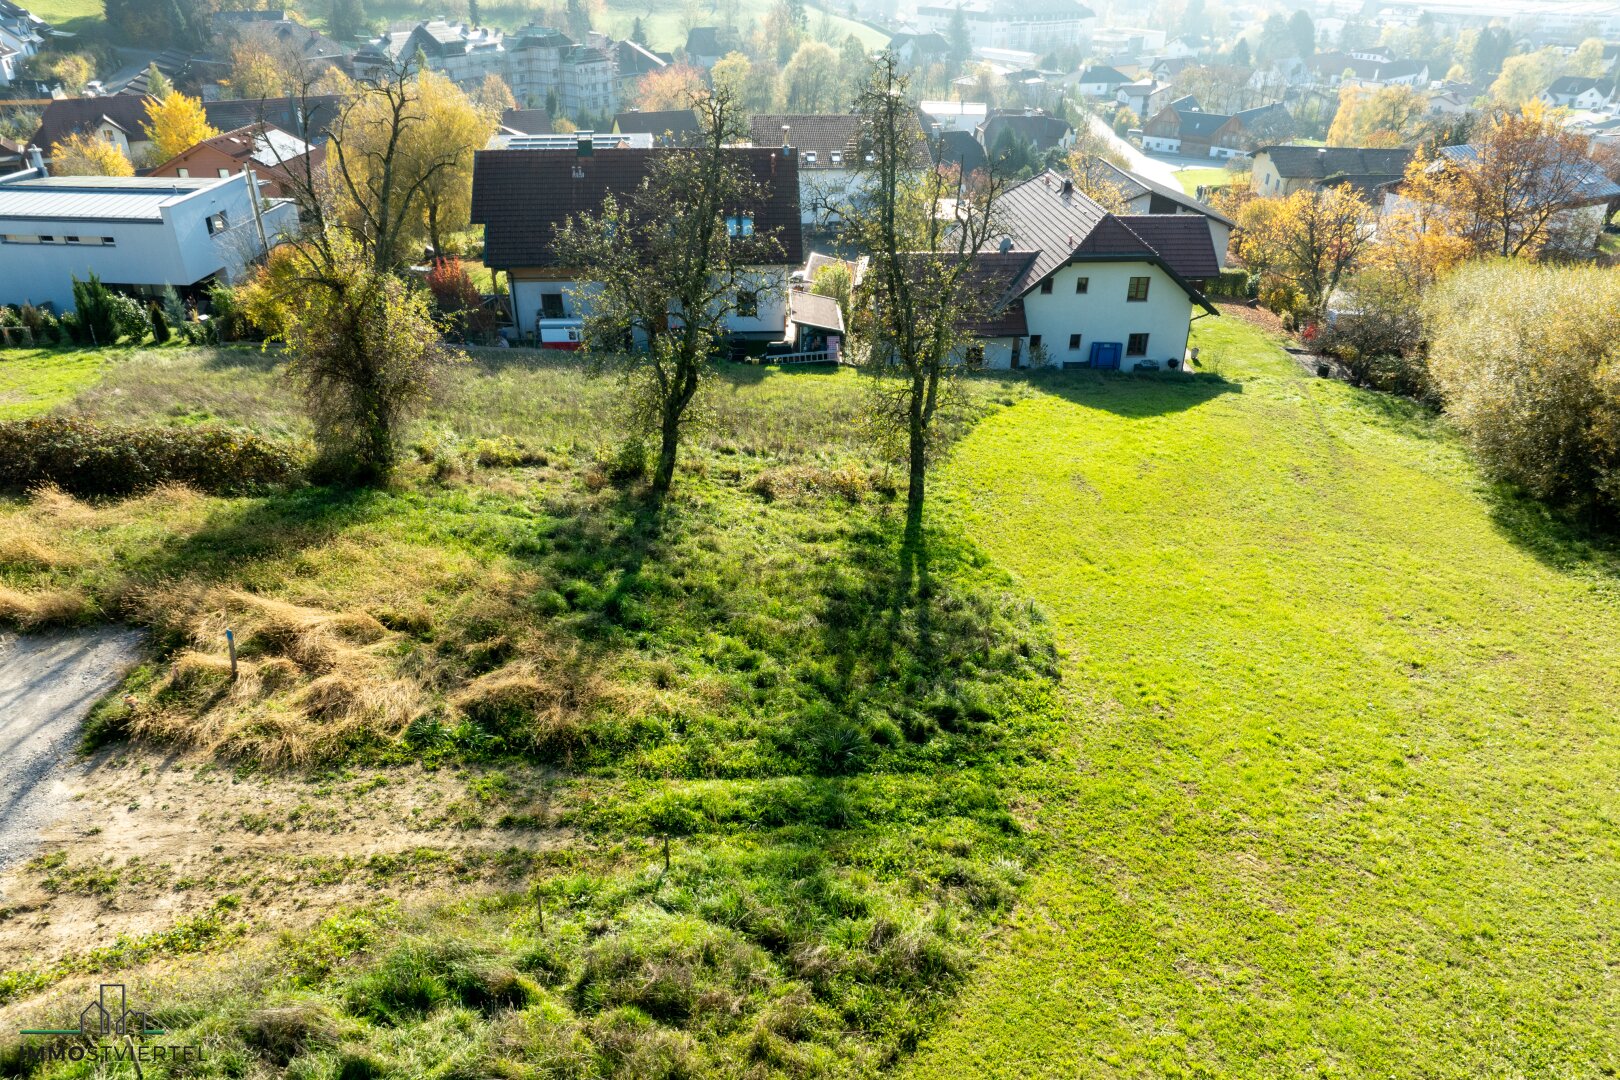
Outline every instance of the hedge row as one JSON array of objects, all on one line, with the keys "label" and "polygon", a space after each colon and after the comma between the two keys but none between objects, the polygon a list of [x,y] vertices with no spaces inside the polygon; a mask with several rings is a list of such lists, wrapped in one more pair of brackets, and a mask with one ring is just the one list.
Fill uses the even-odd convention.
[{"label": "hedge row", "polygon": [[173,481],[210,493],[229,494],[298,482],[303,472],[303,461],[291,445],[244,432],[215,427],[110,426],[72,417],[46,417],[0,422],[0,488],[25,489],[50,482],[77,496],[119,496],[137,493]]}]

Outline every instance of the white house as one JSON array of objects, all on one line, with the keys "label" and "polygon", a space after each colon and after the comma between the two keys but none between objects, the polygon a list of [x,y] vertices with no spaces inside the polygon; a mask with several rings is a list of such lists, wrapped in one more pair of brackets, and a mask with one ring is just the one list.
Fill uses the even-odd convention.
[{"label": "white house", "polygon": [[924,100],[919,103],[919,110],[934,126],[937,133],[956,131],[972,133],[988,118],[989,106],[984,102],[931,100]]},{"label": "white house", "polygon": [[1616,95],[1616,81],[1612,79],[1602,79],[1574,76],[1564,76],[1554,80],[1540,96],[1540,100],[1547,105],[1581,111],[1593,111],[1620,101],[1620,95]]},{"label": "white house", "polygon": [[1115,101],[1129,108],[1144,120],[1158,112],[1169,99],[1172,88],[1170,83],[1150,79],[1120,86],[1117,91]]},{"label": "white house", "polygon": [[46,38],[52,34],[52,28],[42,19],[9,0],[0,0],[0,87],[7,86],[19,76],[22,63],[34,55],[44,46]]},{"label": "white house", "polygon": [[1050,170],[1010,189],[998,204],[1007,230],[994,249],[980,255],[984,274],[1000,292],[994,315],[974,329],[982,344],[986,366],[1001,368],[1044,365],[1128,370],[1182,370],[1194,309],[1215,315],[1200,285],[1220,272],[1206,219],[1190,213],[1111,215],[1062,175]]},{"label": "white house", "polygon": [[[72,279],[95,272],[106,284],[149,296],[168,286],[178,290],[199,289],[213,281],[232,282],[265,248],[254,213],[254,194],[245,175],[190,179],[138,177],[50,177],[39,166],[0,178],[0,304],[52,304],[60,311],[73,310]],[[265,235],[271,242],[296,225],[296,212],[290,201],[259,200]]]},{"label": "white house", "polygon": [[[861,151],[861,116],[854,114],[756,114],[750,118],[750,142],[754,147],[773,148],[789,147],[798,156],[799,198],[802,225],[807,228],[818,225],[837,226],[839,208],[848,202],[856,183],[857,158]],[[920,123],[914,123],[918,164],[927,161],[928,147]]]},{"label": "white house", "polygon": [[[576,349],[591,285],[574,268],[560,264],[554,248],[555,228],[574,215],[599,211],[606,194],[624,198],[636,192],[659,155],[684,152],[676,148],[622,149],[598,152],[586,137],[572,150],[485,150],[475,154],[471,220],[485,228],[485,265],[508,275],[516,334],[539,345]],[[738,309],[727,322],[730,333],[741,340],[781,340],[788,324],[789,275],[804,263],[797,152],[779,147],[730,149],[764,193],[760,206],[740,208],[730,223],[740,234],[772,234],[779,248],[772,262],[750,269],[751,282],[738,295]]]},{"label": "white house", "polygon": [[1121,87],[1133,81],[1115,68],[1104,65],[1094,65],[1072,77],[1073,88],[1082,96],[1098,98],[1113,98]]}]

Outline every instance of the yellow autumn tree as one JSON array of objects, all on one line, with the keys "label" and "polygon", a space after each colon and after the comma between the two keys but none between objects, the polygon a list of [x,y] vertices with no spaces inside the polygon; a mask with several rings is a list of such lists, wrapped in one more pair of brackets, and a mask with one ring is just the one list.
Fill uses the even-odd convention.
[{"label": "yellow autumn tree", "polygon": [[1395,84],[1372,89],[1350,86],[1341,88],[1339,106],[1327,137],[1328,146],[1396,147],[1408,142],[1427,115],[1428,103],[1426,95],[1408,86]]},{"label": "yellow autumn tree", "polygon": [[636,87],[636,104],[641,111],[668,111],[690,107],[694,97],[706,89],[703,72],[687,64],[672,64],[661,69],[642,76]]},{"label": "yellow autumn tree", "polygon": [[226,84],[236,98],[259,99],[278,96],[285,92],[289,84],[288,75],[280,61],[268,50],[250,41],[237,44],[232,50],[232,65]]},{"label": "yellow autumn tree", "polygon": [[154,145],[160,160],[168,160],[200,142],[218,135],[219,131],[209,123],[200,100],[172,90],[161,99],[149,99],[146,106],[148,121],[143,127],[144,134]]},{"label": "yellow autumn tree", "polygon": [[407,245],[424,239],[441,252],[444,236],[468,227],[473,153],[487,143],[497,127],[497,113],[480,106],[443,74],[424,72],[399,72],[386,84],[375,86],[349,104],[339,120],[325,160],[331,189],[337,195],[339,215],[370,240],[380,265],[394,265],[408,258]]},{"label": "yellow autumn tree", "polygon": [[58,176],[131,176],[135,173],[132,163],[115,144],[90,134],[76,133],[50,146],[51,171]]},{"label": "yellow autumn tree", "polygon": [[437,254],[442,254],[444,235],[469,228],[473,154],[486,145],[499,126],[500,107],[476,103],[445,76],[426,70],[418,76],[418,102],[424,120],[418,129],[410,132],[411,142],[422,149],[424,157],[453,153],[456,158],[451,166],[428,173],[422,187],[424,235]]}]

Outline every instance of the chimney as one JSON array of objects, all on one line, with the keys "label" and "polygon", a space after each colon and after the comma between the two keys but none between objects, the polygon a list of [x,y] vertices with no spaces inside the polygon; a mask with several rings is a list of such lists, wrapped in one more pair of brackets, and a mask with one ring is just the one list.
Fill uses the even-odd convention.
[{"label": "chimney", "polygon": [[42,156],[41,150],[36,146],[29,146],[26,151],[29,167],[37,172],[42,177],[48,176],[48,172]]},{"label": "chimney", "polygon": [[1062,183],[1062,194],[1066,196],[1072,195],[1074,190],[1074,183],[1072,178],[1065,178]]},{"label": "chimney", "polygon": [[577,140],[577,156],[582,158],[594,156],[594,144],[592,134],[587,132],[580,135]]},{"label": "chimney", "polygon": [[784,151],[784,156],[786,156],[786,151],[791,147],[790,134],[791,126],[787,124],[783,124],[781,128],[782,134],[782,147]]}]

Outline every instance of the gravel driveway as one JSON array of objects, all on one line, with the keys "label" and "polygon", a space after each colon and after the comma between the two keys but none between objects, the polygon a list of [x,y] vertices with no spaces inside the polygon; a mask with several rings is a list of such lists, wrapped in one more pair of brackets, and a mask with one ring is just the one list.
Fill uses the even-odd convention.
[{"label": "gravel driveway", "polygon": [[22,635],[0,634],[0,872],[23,859],[31,850],[41,830],[57,817],[66,799],[65,770],[58,767],[71,757],[83,718],[96,701],[113,689],[136,657],[142,634],[131,629],[107,628],[97,630]]}]

